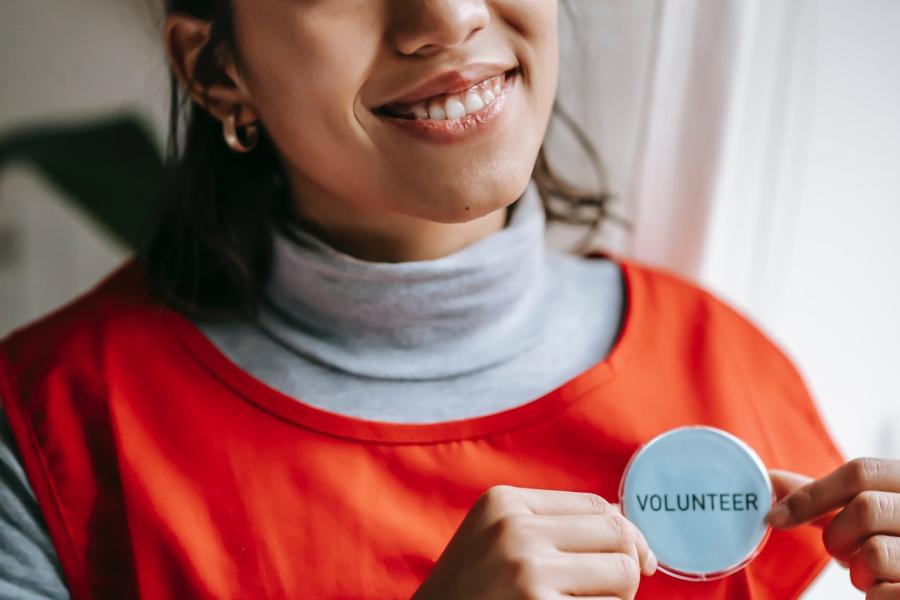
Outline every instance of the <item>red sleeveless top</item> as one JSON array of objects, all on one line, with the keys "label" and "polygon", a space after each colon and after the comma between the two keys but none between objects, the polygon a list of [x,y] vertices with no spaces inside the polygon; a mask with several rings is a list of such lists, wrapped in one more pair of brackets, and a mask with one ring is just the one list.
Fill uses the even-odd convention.
[{"label": "red sleeveless top", "polygon": [[[272,389],[231,363],[190,321],[153,300],[138,262],[130,261],[87,294],[45,318],[14,333],[0,343],[0,395],[74,600],[144,598],[152,600],[348,598],[380,600],[409,598],[427,574],[465,514],[481,493],[494,484],[593,492],[614,501],[624,466],[638,446],[666,429],[688,424],[707,424],[733,432],[754,447],[768,466],[820,476],[843,462],[791,362],[748,321],[705,292],[669,274],[617,258],[627,278],[627,311],[622,332],[608,357],[555,390],[518,407],[485,416],[432,424],[403,424],[369,421],[324,411]],[[744,570],[718,582],[690,583],[659,573],[642,581],[639,599],[781,599],[797,597],[828,561],[818,531],[809,526],[772,534],[761,554]]]}]

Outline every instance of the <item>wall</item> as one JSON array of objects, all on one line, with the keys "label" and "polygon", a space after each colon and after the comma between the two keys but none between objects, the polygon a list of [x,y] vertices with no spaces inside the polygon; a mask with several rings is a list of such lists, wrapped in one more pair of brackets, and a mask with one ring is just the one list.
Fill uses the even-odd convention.
[{"label": "wall", "polygon": [[[0,99],[0,133],[28,124],[95,116],[121,110],[137,110],[161,141],[166,108],[167,77],[155,26],[155,15],[149,0],[40,0],[4,0],[0,5],[0,81],[4,82]],[[125,257],[125,250],[101,234],[94,226],[66,205],[57,193],[25,168],[16,167],[3,171],[0,184],[0,334],[49,311],[90,286]]]}]

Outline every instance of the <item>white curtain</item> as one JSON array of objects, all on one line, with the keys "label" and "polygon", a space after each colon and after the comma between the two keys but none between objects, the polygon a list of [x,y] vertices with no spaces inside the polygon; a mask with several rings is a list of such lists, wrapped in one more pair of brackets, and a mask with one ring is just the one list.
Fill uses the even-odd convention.
[{"label": "white curtain", "polygon": [[642,158],[632,183],[633,211],[638,225],[630,247],[633,255],[716,285],[756,313],[763,311],[771,289],[777,286],[778,261],[797,199],[795,174],[806,150],[815,43],[815,1],[757,2],[742,0],[683,0],[663,2],[650,100],[642,133]]},{"label": "white curtain", "polygon": [[[624,250],[635,258],[676,271],[707,286],[746,313],[782,345],[802,370],[841,449],[848,455],[900,456],[900,315],[900,71],[894,62],[900,54],[900,3],[890,0],[792,0],[788,2],[740,0],[661,0],[645,113],[636,135],[638,148],[626,194],[636,227]],[[859,598],[844,572],[834,568],[808,593],[809,598]]]},{"label": "white curtain", "polygon": [[[895,311],[900,299],[900,243],[894,233],[900,222],[900,72],[893,63],[900,52],[900,4],[891,0],[794,0],[787,2],[736,0],[663,0],[646,108],[638,135],[640,147],[627,194],[636,227],[626,251],[637,259],[667,267],[707,285],[746,312],[787,345],[810,378],[846,452],[900,455],[892,440],[900,433],[900,380],[891,374],[900,356],[900,319]],[[849,408],[853,408],[858,430],[848,429]]]}]

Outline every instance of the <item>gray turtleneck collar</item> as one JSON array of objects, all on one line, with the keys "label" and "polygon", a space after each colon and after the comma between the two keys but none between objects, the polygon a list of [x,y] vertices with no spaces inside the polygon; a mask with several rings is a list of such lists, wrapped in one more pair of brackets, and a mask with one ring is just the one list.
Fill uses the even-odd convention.
[{"label": "gray turtleneck collar", "polygon": [[273,272],[258,319],[198,322],[202,330],[227,357],[259,380],[300,401],[332,412],[381,421],[406,422],[438,422],[487,414],[525,403],[549,392],[604,358],[615,338],[623,310],[623,285],[618,266],[607,260],[582,258],[544,247],[544,211],[533,181],[519,200],[506,227],[450,255],[438,259],[401,263],[379,263],[359,260],[338,251],[305,230],[276,235]]},{"label": "gray turtleneck collar", "polygon": [[504,362],[541,341],[546,299],[544,212],[535,184],[531,182],[517,203],[506,227],[452,254],[433,260],[392,263],[363,261],[337,250],[312,234],[296,226],[276,235],[273,272],[258,323],[271,335],[306,358],[337,370],[368,378],[419,380],[459,376]]}]

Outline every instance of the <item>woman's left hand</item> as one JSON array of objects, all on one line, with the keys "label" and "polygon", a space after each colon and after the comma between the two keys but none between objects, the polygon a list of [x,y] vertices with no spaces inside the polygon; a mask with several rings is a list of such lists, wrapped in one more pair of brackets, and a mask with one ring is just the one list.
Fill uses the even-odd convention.
[{"label": "woman's left hand", "polygon": [[853,585],[866,593],[867,600],[900,600],[900,461],[894,460],[865,458],[848,462],[828,475],[818,480],[785,471],[771,470],[770,474],[776,496],[780,500],[768,514],[767,521],[776,529],[788,529],[811,521],[823,528],[823,539],[827,551],[849,570]]}]

